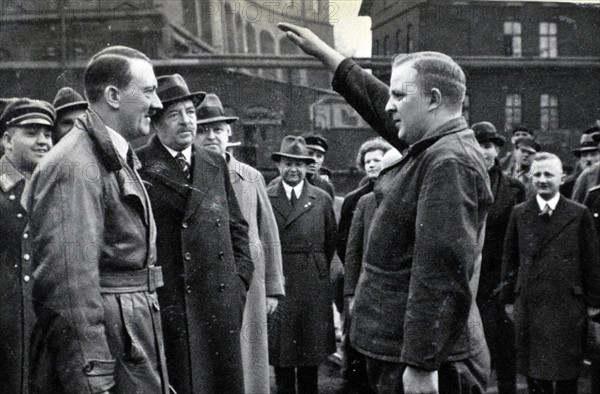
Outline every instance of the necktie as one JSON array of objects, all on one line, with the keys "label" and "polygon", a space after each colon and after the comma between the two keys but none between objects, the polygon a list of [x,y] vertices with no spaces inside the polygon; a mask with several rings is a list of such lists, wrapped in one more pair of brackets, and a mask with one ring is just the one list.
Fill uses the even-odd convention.
[{"label": "necktie", "polygon": [[551,217],[553,211],[552,210],[549,206],[550,205],[546,204],[543,209],[539,214],[539,216],[546,217],[546,218],[550,218],[550,215]]},{"label": "necktie", "polygon": [[295,193],[294,189],[292,189],[291,194],[290,202],[292,207],[292,209],[295,205],[297,201],[296,193]]},{"label": "necktie", "polygon": [[175,158],[180,166],[184,174],[189,181],[190,177],[190,167],[182,152],[178,152],[178,153],[175,157]]}]

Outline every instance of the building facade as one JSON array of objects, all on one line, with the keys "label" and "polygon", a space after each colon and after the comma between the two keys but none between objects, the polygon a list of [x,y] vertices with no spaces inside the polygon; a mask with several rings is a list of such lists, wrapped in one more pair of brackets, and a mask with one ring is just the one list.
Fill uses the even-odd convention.
[{"label": "building facade", "polygon": [[[581,5],[570,3],[484,0],[466,1],[443,0],[422,1],[363,0],[359,14],[372,17],[373,45],[373,56],[391,56],[395,54],[429,50],[442,52],[454,57],[467,73],[467,97],[465,101],[465,115],[470,123],[486,120],[491,122],[508,137],[515,124],[525,124],[534,129],[544,148],[559,153],[568,162],[572,162],[569,148],[575,146],[579,139],[579,132],[593,124],[600,116],[600,40],[600,4]],[[389,81],[389,69],[376,74],[384,81]]]}]

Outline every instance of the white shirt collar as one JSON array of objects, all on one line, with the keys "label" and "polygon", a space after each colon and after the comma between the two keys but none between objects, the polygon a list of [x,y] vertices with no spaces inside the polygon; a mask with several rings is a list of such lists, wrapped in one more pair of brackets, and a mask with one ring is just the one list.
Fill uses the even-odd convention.
[{"label": "white shirt collar", "polygon": [[[181,151],[185,158],[189,165],[191,163],[192,149],[192,145],[190,145],[182,151]],[[178,155],[179,151],[177,151],[167,146],[161,141],[161,143],[168,151],[174,158]]]},{"label": "white shirt collar", "polygon": [[303,179],[299,184],[294,187],[290,186],[286,182],[282,180],[282,183],[288,200],[291,200],[291,194],[293,189],[294,191],[297,199],[299,199],[301,195],[304,183]]},{"label": "white shirt collar", "polygon": [[125,138],[110,127],[106,126],[106,128],[109,132],[109,136],[114,146],[118,153],[125,162],[127,162],[127,155],[129,148],[129,144]]},{"label": "white shirt collar", "polygon": [[560,198],[560,193],[556,193],[556,195],[549,200],[547,201],[540,197],[540,194],[536,195],[536,199],[541,212],[547,204],[552,211],[555,211],[557,205]]}]

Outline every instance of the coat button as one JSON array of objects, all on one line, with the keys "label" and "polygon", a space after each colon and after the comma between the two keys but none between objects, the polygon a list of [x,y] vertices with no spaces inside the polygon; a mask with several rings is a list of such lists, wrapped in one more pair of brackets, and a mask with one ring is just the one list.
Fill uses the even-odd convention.
[{"label": "coat button", "polygon": [[222,220],[218,219],[216,221],[216,226],[219,227],[221,226],[221,221]]},{"label": "coat button", "polygon": [[15,201],[16,197],[14,194],[12,194],[9,196],[9,200],[13,201],[14,199]]},{"label": "coat button", "polygon": [[23,279],[25,282],[29,282],[30,281],[30,277],[29,275],[25,275],[23,278]]},{"label": "coat button", "polygon": [[219,290],[220,292],[224,292],[225,290],[225,286],[226,288],[225,284],[221,283],[219,286]]},{"label": "coat button", "polygon": [[24,233],[23,235],[23,239],[28,239],[29,235],[28,237],[28,233]]},{"label": "coat button", "polygon": [[182,228],[187,229],[189,225],[188,224],[187,222],[183,222],[182,224]]},{"label": "coat button", "polygon": [[23,218],[23,214],[22,213],[18,213],[17,216],[17,218]]},{"label": "coat button", "polygon": [[598,213],[594,213],[593,216],[597,218],[599,215]]},{"label": "coat button", "polygon": [[222,251],[220,251],[218,257],[219,255],[219,259],[224,260],[225,253]]},{"label": "coat button", "polygon": [[23,255],[23,259],[26,261],[29,261],[30,259],[30,255],[26,253],[26,254]]},{"label": "coat button", "polygon": [[188,261],[191,260],[191,256],[192,257],[190,253],[188,252],[187,251],[184,255],[184,259]]},{"label": "coat button", "polygon": [[191,286],[189,285],[188,284],[185,288],[185,292],[188,294],[191,294],[192,290]]}]

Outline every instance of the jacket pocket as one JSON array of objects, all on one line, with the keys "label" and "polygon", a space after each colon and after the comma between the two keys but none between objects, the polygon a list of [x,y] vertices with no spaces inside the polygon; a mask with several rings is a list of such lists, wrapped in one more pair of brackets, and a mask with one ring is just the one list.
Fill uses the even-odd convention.
[{"label": "jacket pocket", "polygon": [[120,306],[120,311],[123,327],[124,338],[123,339],[124,347],[123,360],[132,363],[142,363],[145,359],[144,352],[136,336],[136,320],[134,316],[134,308],[132,296],[129,294],[119,294],[117,298]]}]

